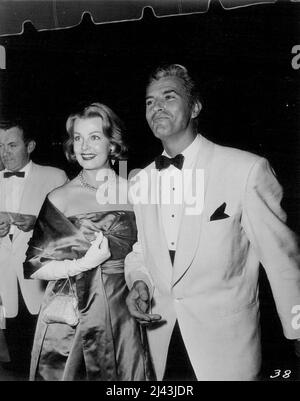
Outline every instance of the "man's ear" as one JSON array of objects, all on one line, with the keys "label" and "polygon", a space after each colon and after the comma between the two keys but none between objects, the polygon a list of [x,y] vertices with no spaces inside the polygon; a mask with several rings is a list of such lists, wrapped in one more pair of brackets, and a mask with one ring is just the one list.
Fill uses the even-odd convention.
[{"label": "man's ear", "polygon": [[198,117],[199,114],[202,108],[202,105],[200,101],[198,100],[197,99],[193,106],[191,117],[193,119],[197,117]]},{"label": "man's ear", "polygon": [[34,150],[36,146],[36,142],[34,140],[30,140],[27,145],[27,150],[28,154],[31,154]]}]

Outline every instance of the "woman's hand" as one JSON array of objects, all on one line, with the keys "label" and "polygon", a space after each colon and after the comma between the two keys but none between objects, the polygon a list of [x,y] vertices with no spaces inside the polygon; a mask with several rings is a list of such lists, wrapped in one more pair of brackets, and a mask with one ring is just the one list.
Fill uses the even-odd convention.
[{"label": "woman's hand", "polygon": [[94,241],[91,242],[91,246],[86,253],[85,256],[77,260],[78,263],[87,269],[95,267],[107,260],[111,255],[108,244],[107,238],[103,234],[101,230],[97,235]]},{"label": "woman's hand", "polygon": [[98,266],[108,259],[111,255],[108,244],[108,239],[102,235],[104,234],[100,231],[97,235],[95,240],[91,242],[91,246],[86,253],[84,257],[78,259],[70,260],[66,260],[58,261],[54,260],[46,264],[34,273],[30,278],[45,280],[56,280],[69,277],[75,276]]}]

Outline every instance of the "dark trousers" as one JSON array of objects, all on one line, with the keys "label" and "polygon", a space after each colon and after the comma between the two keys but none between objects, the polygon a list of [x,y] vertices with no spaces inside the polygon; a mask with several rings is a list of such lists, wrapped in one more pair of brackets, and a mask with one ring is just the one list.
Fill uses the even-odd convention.
[{"label": "dark trousers", "polygon": [[[178,321],[176,321],[172,334],[169,346],[165,371],[163,381],[197,381],[197,379],[193,369],[188,355],[182,338],[179,326]],[[175,255],[175,251],[170,251],[170,256],[173,265]]]},{"label": "dark trousers", "polygon": [[10,356],[11,362],[4,364],[4,367],[26,374],[29,373],[31,353],[37,319],[37,315],[31,315],[28,311],[26,306],[18,283],[18,306],[19,304],[18,315],[14,318],[6,318],[6,328],[4,332],[7,343]]}]

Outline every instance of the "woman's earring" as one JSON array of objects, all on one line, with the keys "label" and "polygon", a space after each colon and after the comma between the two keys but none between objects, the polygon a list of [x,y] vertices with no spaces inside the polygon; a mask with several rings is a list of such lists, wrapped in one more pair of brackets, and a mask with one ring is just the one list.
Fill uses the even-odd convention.
[{"label": "woman's earring", "polygon": [[116,160],[112,157],[112,152],[113,154],[114,149],[112,146],[110,149],[110,161],[112,165],[114,165]]}]

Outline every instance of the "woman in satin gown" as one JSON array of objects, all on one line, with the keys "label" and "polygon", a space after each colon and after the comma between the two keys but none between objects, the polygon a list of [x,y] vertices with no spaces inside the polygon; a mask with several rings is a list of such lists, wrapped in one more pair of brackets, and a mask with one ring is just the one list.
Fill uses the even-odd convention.
[{"label": "woman in satin gown", "polygon": [[[111,167],[111,160],[122,157],[125,148],[120,127],[120,121],[110,108],[100,103],[92,103],[67,119],[67,130],[69,137],[65,145],[66,155],[69,160],[75,160],[83,167],[78,176],[63,186],[50,193],[41,210],[28,250],[24,268],[26,278],[48,280],[47,286],[37,325],[32,353],[30,380],[99,380],[104,381],[117,380],[122,381],[155,380],[148,349],[146,337],[142,329],[130,315],[125,302],[128,291],[125,281],[123,268],[125,256],[130,252],[137,236],[135,219],[132,207],[127,201],[127,181],[115,174]],[[79,322],[75,328],[63,323],[44,323],[43,312],[55,294],[66,288],[66,279],[78,296]]]}]

